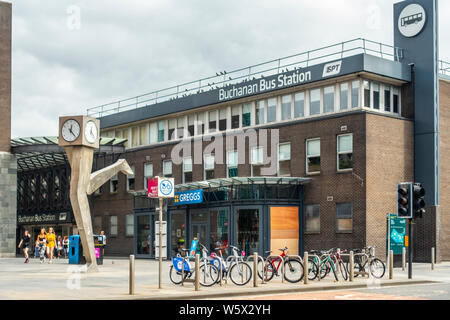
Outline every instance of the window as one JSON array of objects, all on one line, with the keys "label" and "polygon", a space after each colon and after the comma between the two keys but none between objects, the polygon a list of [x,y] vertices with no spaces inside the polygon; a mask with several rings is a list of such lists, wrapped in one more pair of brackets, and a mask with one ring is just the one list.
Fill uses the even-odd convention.
[{"label": "window", "polygon": [[110,216],[110,235],[113,236],[117,236],[118,232],[118,221],[117,216]]},{"label": "window", "polygon": [[142,145],[143,145],[147,144],[146,137],[147,139],[147,127],[146,125],[143,125],[139,126],[139,135],[140,133],[139,144]]},{"label": "window", "polygon": [[94,195],[97,196],[101,195],[102,194],[102,190],[103,186],[100,186],[96,191],[95,189]]},{"label": "window", "polygon": [[251,104],[249,103],[245,103],[247,104],[243,104],[242,109],[242,127],[247,127],[251,125]]},{"label": "window", "polygon": [[163,176],[166,177],[172,177],[172,161],[170,160],[165,160],[167,161],[163,161]]},{"label": "window", "polygon": [[379,110],[380,108],[380,86],[378,83],[374,82],[372,82],[373,100],[373,108]]},{"label": "window", "polygon": [[156,122],[154,122],[150,124],[149,129],[149,142],[150,144],[154,144],[158,142],[158,127]]},{"label": "window", "polygon": [[291,144],[289,143],[279,144],[279,176],[289,176],[291,175],[291,171],[290,167],[291,163]]},{"label": "window", "polygon": [[175,134],[176,124],[177,120],[175,119],[170,119],[168,122],[168,137],[169,141],[175,139]]},{"label": "window", "polygon": [[358,79],[357,81],[353,81],[352,83],[351,100],[352,108],[358,108],[359,106],[360,87],[360,82]]},{"label": "window", "polygon": [[135,173],[134,175],[135,170],[135,166],[133,165],[130,166],[133,172],[133,174],[131,175],[127,175],[127,191],[131,191],[135,190]]},{"label": "window", "polygon": [[227,177],[229,178],[238,176],[238,154],[237,150],[233,150],[235,151],[228,151],[227,154]]},{"label": "window", "polygon": [[116,173],[110,180],[110,193],[117,193],[118,189],[118,174]]},{"label": "window", "polygon": [[189,115],[188,118],[188,133],[189,137],[193,137],[194,136],[195,120],[195,115]]},{"label": "window", "polygon": [[153,176],[153,164],[151,163],[145,163],[144,166],[144,186],[146,191],[148,188],[148,179],[151,179]]},{"label": "window", "polygon": [[364,103],[364,107],[370,108],[370,85],[369,81],[365,80],[363,81]]},{"label": "window", "polygon": [[134,234],[134,215],[132,214],[127,214],[126,217],[126,236],[133,236]]},{"label": "window", "polygon": [[235,129],[239,128],[240,124],[240,107],[238,106],[233,106],[231,110],[231,129]]},{"label": "window", "polygon": [[348,87],[348,83],[341,83],[340,86],[340,110],[344,110],[348,109],[348,92],[349,94]]},{"label": "window", "polygon": [[223,108],[219,110],[219,131],[225,131],[227,128],[227,108]]},{"label": "window", "polygon": [[340,203],[336,204],[336,228],[337,232],[352,232],[352,203]]},{"label": "window", "polygon": [[314,139],[312,140],[307,140],[306,143],[306,152],[307,156],[306,163],[306,172],[309,173],[316,173],[320,172],[321,168],[320,161],[320,139]]},{"label": "window", "polygon": [[399,95],[399,89],[395,88],[393,90],[393,112],[395,113],[399,113],[400,106]]},{"label": "window", "polygon": [[251,176],[261,176],[261,168],[263,164],[263,147],[253,147],[251,151]]},{"label": "window", "polygon": [[132,127],[131,132],[132,137],[131,142],[132,140],[131,146],[134,147],[138,146],[139,140],[139,128],[137,127]]},{"label": "window", "polygon": [[304,213],[305,219],[305,233],[320,233],[320,205],[305,205],[304,209],[305,215]]},{"label": "window", "polygon": [[158,142],[163,142],[165,138],[165,121],[159,121],[158,124]]},{"label": "window", "polygon": [[186,117],[182,116],[184,117],[179,117],[177,120],[177,138],[182,139],[184,136],[184,131],[186,123]]},{"label": "window", "polygon": [[215,177],[214,170],[215,160],[215,156],[214,154],[204,155],[204,179],[207,180],[214,179]]},{"label": "window", "polygon": [[205,113],[203,112],[197,114],[197,134],[199,135],[203,135],[205,131]]},{"label": "window", "polygon": [[281,112],[282,120],[287,120],[291,119],[291,107],[292,99],[291,95],[287,95],[282,97],[282,108]]},{"label": "window", "polygon": [[263,100],[259,101],[258,100],[256,107],[256,112],[255,117],[256,125],[263,124],[264,124],[265,120],[264,122],[265,115],[264,117],[264,109],[265,101]]},{"label": "window", "polygon": [[353,161],[352,156],[353,152],[352,147],[352,134],[345,134],[347,135],[342,135],[338,136],[338,156],[337,160],[338,164],[338,171],[343,170],[348,170],[353,168]]},{"label": "window", "polygon": [[268,99],[267,112],[267,123],[274,122],[277,120],[277,99],[275,98],[270,98],[272,99]]},{"label": "window", "polygon": [[313,89],[315,90],[310,90],[310,115],[315,115],[320,114],[320,89]]},{"label": "window", "polygon": [[216,131],[217,127],[217,111],[215,110],[209,112],[209,133],[212,133]]},{"label": "window", "polygon": [[295,94],[294,99],[294,118],[298,118],[306,116],[305,115],[305,108],[304,110],[305,104],[305,96],[304,92],[299,93]]},{"label": "window", "polygon": [[384,110],[387,112],[391,112],[391,92],[390,87],[389,85],[385,85],[384,88]]},{"label": "window", "polygon": [[334,86],[329,86],[324,88],[324,113],[327,113],[334,112]]},{"label": "window", "polygon": [[191,157],[187,157],[183,159],[183,183],[188,183],[192,182],[193,178],[192,171],[192,159]]}]

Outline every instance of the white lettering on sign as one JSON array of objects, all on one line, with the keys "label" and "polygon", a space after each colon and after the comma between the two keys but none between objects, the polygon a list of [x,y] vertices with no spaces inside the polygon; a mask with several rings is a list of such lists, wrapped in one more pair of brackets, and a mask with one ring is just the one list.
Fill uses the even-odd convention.
[{"label": "white lettering on sign", "polygon": [[341,72],[342,60],[340,61],[329,63],[324,66],[323,73],[323,77],[327,77],[339,74]]}]

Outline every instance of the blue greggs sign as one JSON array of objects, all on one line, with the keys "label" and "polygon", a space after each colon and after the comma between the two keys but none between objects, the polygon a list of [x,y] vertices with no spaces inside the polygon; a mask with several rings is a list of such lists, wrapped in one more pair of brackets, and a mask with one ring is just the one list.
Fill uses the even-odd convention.
[{"label": "blue greggs sign", "polygon": [[202,203],[203,201],[203,190],[195,190],[191,191],[179,192],[175,193],[174,202],[175,205],[191,204]]}]

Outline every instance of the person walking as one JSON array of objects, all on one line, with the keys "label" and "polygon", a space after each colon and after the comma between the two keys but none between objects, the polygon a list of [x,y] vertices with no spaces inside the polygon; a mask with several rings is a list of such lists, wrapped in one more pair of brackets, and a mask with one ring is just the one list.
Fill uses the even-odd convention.
[{"label": "person walking", "polygon": [[100,234],[102,237],[103,242],[102,251],[102,256],[104,256],[104,252],[106,245],[106,236],[104,231],[102,230],[100,233]]},{"label": "person walking", "polygon": [[41,263],[45,262],[45,258],[46,242],[46,233],[45,228],[42,228],[40,233],[37,238],[36,242],[39,249],[39,251],[40,263]]},{"label": "person walking", "polygon": [[68,235],[64,236],[63,243],[64,254],[65,258],[68,258],[69,241]]},{"label": "person walking", "polygon": [[21,240],[18,246],[19,249],[22,245],[23,243],[23,250],[25,258],[25,262],[23,263],[29,263],[29,255],[28,253],[30,246],[31,235],[29,234],[28,230],[24,230],[24,235]]},{"label": "person walking", "polygon": [[63,237],[59,236],[58,235],[56,244],[57,252],[57,258],[59,259],[61,256],[63,252],[63,243],[62,238]]},{"label": "person walking", "polygon": [[56,236],[52,227],[50,227],[49,230],[48,234],[46,235],[47,247],[47,255],[49,259],[49,263],[52,264],[53,257],[54,253],[54,249],[56,246]]}]

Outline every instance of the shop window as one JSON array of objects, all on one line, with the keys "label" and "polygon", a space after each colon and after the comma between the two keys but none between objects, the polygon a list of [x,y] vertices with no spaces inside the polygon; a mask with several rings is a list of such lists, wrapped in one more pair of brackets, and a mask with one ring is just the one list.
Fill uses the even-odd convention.
[{"label": "shop window", "polygon": [[[227,209],[215,209],[210,211],[210,251],[217,253],[220,251],[225,258],[228,254],[229,236],[229,214]],[[221,248],[217,251],[216,248]]]},{"label": "shop window", "polygon": [[277,99],[275,98],[269,98],[267,102],[267,121],[268,123],[277,121]]},{"label": "shop window", "polygon": [[133,236],[134,234],[134,215],[132,214],[127,214],[126,217],[126,236]]},{"label": "shop window", "polygon": [[363,82],[364,103],[364,107],[369,108],[370,108],[370,85],[369,81],[365,80]]},{"label": "shop window", "polygon": [[144,166],[144,184],[145,190],[148,190],[148,179],[154,178],[153,177],[153,163],[145,163]]},{"label": "shop window", "polygon": [[113,236],[117,236],[118,232],[118,217],[116,216],[110,216],[110,235]]},{"label": "shop window", "polygon": [[249,103],[245,103],[247,104],[243,104],[242,109],[242,127],[247,127],[251,125],[251,104]]},{"label": "shop window", "polygon": [[281,109],[282,120],[289,120],[291,119],[292,99],[291,95],[287,95],[282,97],[282,111]]},{"label": "shop window", "polygon": [[314,139],[310,140],[306,140],[306,152],[307,156],[306,163],[306,172],[309,173],[319,173],[321,170],[320,148],[320,139]]},{"label": "shop window", "polygon": [[249,255],[251,255],[255,252],[258,252],[259,246],[259,209],[239,209],[237,211],[236,220],[237,222],[235,230],[236,230],[237,247],[244,251]]},{"label": "shop window", "polygon": [[110,193],[117,193],[118,189],[118,174],[115,174],[110,180]]},{"label": "shop window", "polygon": [[384,88],[384,110],[387,112],[391,112],[391,92],[390,87],[389,85],[385,85]]},{"label": "shop window", "polygon": [[227,154],[227,177],[229,178],[238,176],[238,154],[237,150],[233,150],[235,151],[228,151]]},{"label": "shop window", "polygon": [[170,238],[172,251],[172,256],[174,256],[178,253],[184,256],[185,253],[181,250],[184,248],[189,248],[190,244],[187,244],[185,224],[186,226],[185,216],[185,212],[179,213],[172,212],[170,215],[171,223],[171,234]]},{"label": "shop window", "polygon": [[336,206],[336,231],[339,232],[346,232],[344,233],[352,232],[352,203],[337,203]]},{"label": "shop window", "polygon": [[172,177],[172,161],[170,160],[165,160],[167,161],[163,161],[163,176],[166,177]]},{"label": "shop window", "polygon": [[304,213],[305,225],[305,233],[320,233],[320,205],[305,205],[304,209],[305,215]]},{"label": "shop window", "polygon": [[334,100],[335,92],[334,94],[335,89],[334,86],[329,86],[324,88],[324,113],[329,113],[334,112]]},{"label": "shop window", "polygon": [[177,119],[177,138],[182,139],[184,137],[184,133],[186,121],[186,116],[185,118],[184,116]]},{"label": "shop window", "polygon": [[159,121],[158,124],[158,142],[163,142],[165,138],[165,121]]},{"label": "shop window", "polygon": [[177,123],[176,119],[170,119],[168,122],[168,140],[174,140],[176,136],[175,137],[176,121]]},{"label": "shop window", "polygon": [[215,110],[209,112],[209,128],[208,126],[209,133],[211,133],[216,132],[217,126],[217,111]]},{"label": "shop window", "polygon": [[231,110],[231,129],[238,129],[240,125],[240,107],[238,106],[233,106]]},{"label": "shop window", "polygon": [[263,147],[253,147],[251,151],[251,176],[252,176],[256,177],[261,176],[261,169],[263,165]]},{"label": "shop window", "polygon": [[360,95],[360,81],[358,80],[352,82],[351,100],[352,108],[357,108],[359,107]]},{"label": "shop window", "polygon": [[353,135],[351,134],[345,134],[347,135],[342,135],[338,136],[338,153],[338,160],[337,158],[338,164],[338,171],[345,170],[349,170],[353,168]]},{"label": "shop window", "polygon": [[130,165],[131,169],[133,172],[133,174],[131,175],[127,175],[127,191],[134,191],[135,189],[135,176],[134,171],[135,173],[135,167],[134,165]]},{"label": "shop window", "polygon": [[340,95],[339,99],[340,103],[340,110],[347,110],[348,108],[348,93],[349,95],[348,87],[348,83],[341,83],[340,86]]},{"label": "shop window", "polygon": [[279,176],[291,176],[291,144],[289,143],[279,144]]},{"label": "shop window", "polygon": [[189,137],[193,137],[194,136],[195,120],[195,115],[189,115],[188,118],[188,131]]},{"label": "shop window", "polygon": [[187,157],[183,159],[183,183],[189,183],[193,181],[192,166],[192,159],[191,157]]},{"label": "shop window", "polygon": [[146,254],[146,255],[150,254],[150,243],[151,239],[150,228],[150,216],[146,214],[147,215],[143,215],[137,216],[137,235],[135,239],[136,239],[137,254]]},{"label": "shop window", "polygon": [[197,114],[197,135],[203,135],[205,131],[205,113],[203,112]]},{"label": "shop window", "polygon": [[219,110],[219,131],[225,131],[227,128],[227,109],[226,107]]},{"label": "shop window", "polygon": [[206,180],[210,180],[215,178],[214,165],[215,167],[215,156],[214,154],[204,155],[204,179]]},{"label": "shop window", "polygon": [[378,83],[374,82],[372,82],[373,100],[373,108],[377,110],[381,109],[380,108],[380,86]]},{"label": "shop window", "polygon": [[312,89],[314,90],[310,90],[310,115],[316,115],[320,114],[320,89]]},{"label": "shop window", "polygon": [[300,93],[295,94],[294,99],[294,118],[298,118],[306,116],[305,115],[305,94],[304,92],[300,92]]},{"label": "shop window", "polygon": [[263,124],[265,123],[264,119],[265,119],[264,111],[265,107],[265,101],[263,100],[259,101],[258,100],[256,107],[255,111],[256,111],[255,115],[255,119],[256,125]]}]

